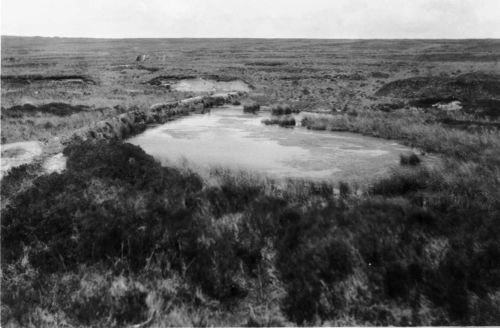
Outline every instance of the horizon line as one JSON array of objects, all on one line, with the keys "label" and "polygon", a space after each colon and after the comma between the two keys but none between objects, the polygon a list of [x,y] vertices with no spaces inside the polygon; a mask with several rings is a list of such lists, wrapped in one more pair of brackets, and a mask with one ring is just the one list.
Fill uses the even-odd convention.
[{"label": "horizon line", "polygon": [[30,38],[40,38],[63,39],[84,39],[107,40],[121,40],[154,39],[222,39],[245,40],[262,40],[260,39],[269,40],[500,40],[500,37],[481,37],[453,38],[449,37],[431,38],[394,38],[386,37],[368,38],[364,37],[352,38],[330,38],[308,37],[192,37],[188,36],[184,37],[168,37],[164,36],[160,37],[103,37],[81,36],[52,36],[30,35],[8,35],[0,34],[1,37]]}]

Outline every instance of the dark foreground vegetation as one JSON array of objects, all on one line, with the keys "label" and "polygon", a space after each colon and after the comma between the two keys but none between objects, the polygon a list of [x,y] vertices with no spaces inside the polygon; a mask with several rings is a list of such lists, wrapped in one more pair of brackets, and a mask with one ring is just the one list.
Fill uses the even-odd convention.
[{"label": "dark foreground vegetation", "polygon": [[[498,324],[500,319],[500,200],[498,181],[492,180],[499,167],[448,160],[443,164],[447,169],[403,166],[388,177],[378,181],[361,196],[352,194],[348,185],[333,186],[325,183],[288,182],[282,183],[215,170],[209,180],[194,173],[162,166],[136,146],[115,141],[88,141],[65,149],[68,170],[40,177],[12,198],[2,211],[2,324],[13,323],[36,326],[91,325],[110,326],[144,323],[159,326],[178,325],[274,325],[296,324],[363,325],[403,325]],[[15,190],[26,168],[13,171],[2,183],[2,189]]]}]

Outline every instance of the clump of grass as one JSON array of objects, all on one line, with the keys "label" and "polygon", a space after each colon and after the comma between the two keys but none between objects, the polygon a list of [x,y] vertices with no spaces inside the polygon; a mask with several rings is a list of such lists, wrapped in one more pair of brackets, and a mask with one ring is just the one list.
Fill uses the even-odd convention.
[{"label": "clump of grass", "polygon": [[272,115],[278,116],[281,115],[289,115],[293,113],[293,111],[290,105],[284,104],[280,104],[272,107],[271,110]]},{"label": "clump of grass", "polygon": [[243,108],[243,112],[246,113],[255,113],[260,110],[260,106],[258,103],[254,102],[250,103],[244,104]]},{"label": "clump of grass", "polygon": [[262,120],[262,123],[266,125],[278,125],[284,127],[289,127],[294,126],[296,125],[296,121],[294,117],[290,115],[286,115],[288,116],[272,116],[268,119],[266,119]]},{"label": "clump of grass", "polygon": [[413,152],[409,154],[400,154],[400,164],[406,166],[416,166],[420,164],[421,163],[421,159]]},{"label": "clump of grass", "polygon": [[372,185],[371,192],[376,195],[393,196],[404,195],[424,189],[430,185],[430,172],[425,169],[421,169],[416,171],[409,170],[397,171],[393,172],[390,176],[381,179]]},{"label": "clump of grass", "polygon": [[351,189],[348,183],[347,183],[343,181],[339,182],[339,193],[341,198],[347,198],[351,193]]}]

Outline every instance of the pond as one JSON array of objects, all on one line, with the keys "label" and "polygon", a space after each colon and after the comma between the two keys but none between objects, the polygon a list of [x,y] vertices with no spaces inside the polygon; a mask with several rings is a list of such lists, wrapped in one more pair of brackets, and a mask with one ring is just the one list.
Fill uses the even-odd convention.
[{"label": "pond", "polygon": [[4,177],[11,168],[30,163],[38,156],[42,154],[42,147],[38,141],[25,141],[23,142],[17,142],[6,144],[1,144],[1,162],[0,179]]},{"label": "pond", "polygon": [[239,91],[248,92],[251,90],[248,84],[240,80],[222,81],[217,81],[209,79],[197,78],[192,78],[190,79],[183,79],[174,82],[170,81],[163,82],[162,85],[167,85],[172,89],[177,91],[201,93],[212,92],[210,93]]},{"label": "pond", "polygon": [[40,160],[42,169],[46,173],[58,172],[59,173],[65,169],[66,165],[66,157],[61,153],[56,154],[49,157],[44,157],[42,144],[38,141],[24,141],[20,142],[17,142],[1,145],[1,162],[0,179],[7,175],[12,168],[25,164],[29,164]]},{"label": "pond", "polygon": [[302,127],[286,128],[272,125],[268,126],[261,123],[263,119],[269,116],[269,112],[261,112],[256,115],[243,113],[241,106],[227,106],[211,110],[210,113],[189,116],[149,129],[127,141],[141,147],[164,164],[179,166],[193,163],[199,168],[224,167],[239,170],[254,171],[277,178],[300,178],[317,180],[348,181],[366,181],[385,173],[392,167],[399,165],[399,155],[412,150],[393,141],[344,132],[312,131]]}]

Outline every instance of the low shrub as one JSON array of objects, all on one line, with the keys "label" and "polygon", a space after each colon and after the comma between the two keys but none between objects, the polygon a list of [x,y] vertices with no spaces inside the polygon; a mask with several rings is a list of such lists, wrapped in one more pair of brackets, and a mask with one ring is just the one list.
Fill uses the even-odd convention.
[{"label": "low shrub", "polygon": [[351,248],[339,235],[328,230],[325,217],[319,213],[303,215],[295,211],[289,211],[284,213],[280,219],[284,232],[278,242],[278,259],[277,266],[281,273],[288,293],[284,300],[285,312],[291,320],[301,325],[314,323],[313,319],[318,316],[323,320],[334,315],[336,310],[331,306],[337,303],[337,295],[328,293],[337,282],[344,280],[348,275],[352,273],[355,261]]},{"label": "low shrub", "polygon": [[266,119],[262,120],[262,123],[266,125],[278,125],[284,127],[296,126],[296,121],[294,117],[290,115],[286,115],[288,116],[272,116],[268,119]]},{"label": "low shrub", "polygon": [[403,165],[415,166],[420,164],[421,162],[420,158],[414,153],[410,153],[412,154],[400,154],[400,164]]},{"label": "low shrub", "polygon": [[260,106],[258,103],[252,102],[254,103],[248,103],[243,105],[243,112],[246,113],[255,113],[260,110]]},{"label": "low shrub", "polygon": [[271,108],[271,114],[276,116],[283,115],[289,115],[293,113],[293,112],[292,108],[288,105],[284,105],[283,104],[279,105],[276,105]]},{"label": "low shrub", "polygon": [[351,193],[351,189],[348,183],[341,181],[339,184],[339,193],[341,198],[345,198],[349,196]]},{"label": "low shrub", "polygon": [[407,171],[395,171],[388,177],[383,178],[374,183],[371,187],[371,192],[376,195],[395,196],[405,195],[409,193],[424,189],[428,186],[429,172],[424,169],[415,172]]}]

